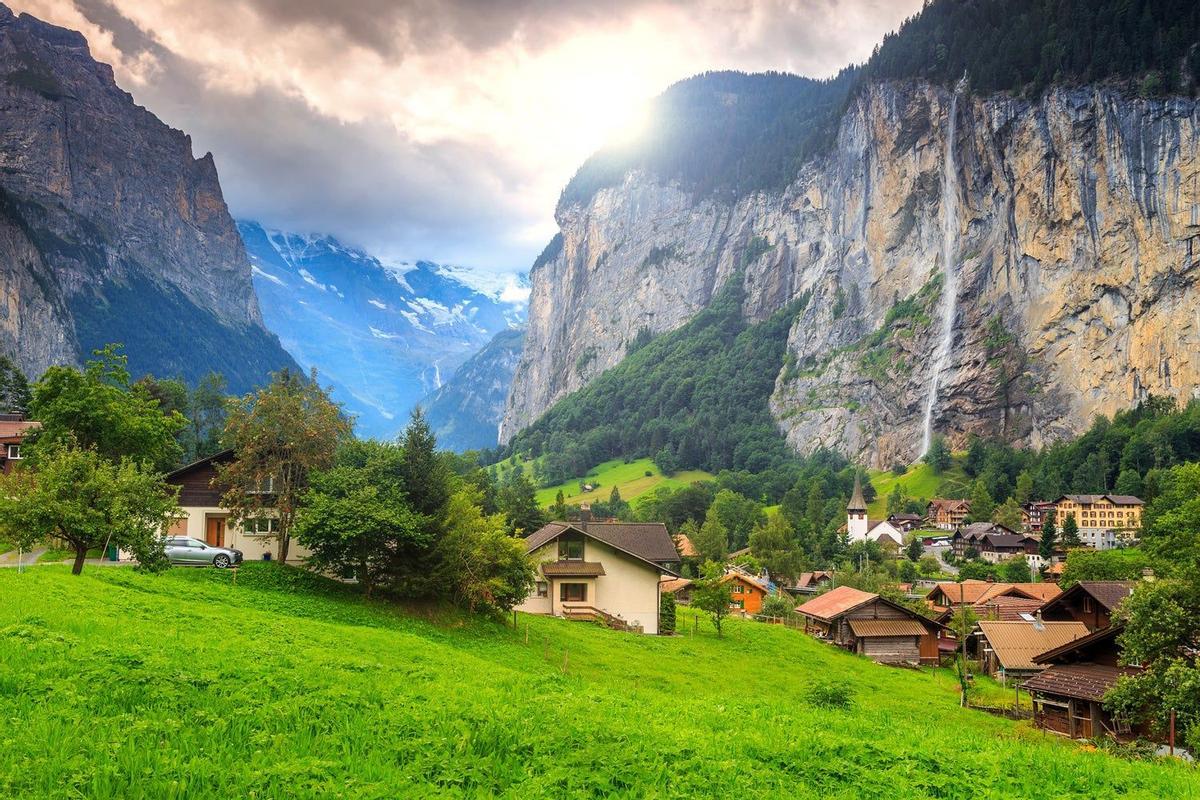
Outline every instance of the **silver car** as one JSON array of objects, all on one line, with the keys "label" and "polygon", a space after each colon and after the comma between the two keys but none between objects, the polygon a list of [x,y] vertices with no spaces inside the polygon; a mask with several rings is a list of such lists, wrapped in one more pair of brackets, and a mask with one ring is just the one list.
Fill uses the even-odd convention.
[{"label": "silver car", "polygon": [[243,559],[242,552],[234,549],[215,546],[190,537],[171,537],[166,542],[165,551],[170,563],[178,565],[212,566],[219,569],[224,569],[241,563]]}]

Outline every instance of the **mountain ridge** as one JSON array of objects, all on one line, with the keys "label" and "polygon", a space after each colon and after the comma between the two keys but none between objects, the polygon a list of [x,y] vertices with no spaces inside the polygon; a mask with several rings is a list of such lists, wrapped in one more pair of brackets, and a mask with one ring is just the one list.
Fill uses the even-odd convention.
[{"label": "mountain ridge", "polygon": [[116,85],[111,67],[94,60],[83,35],[0,7],[0,204],[0,287],[9,310],[0,326],[0,347],[12,353],[27,373],[36,376],[53,364],[79,363],[108,342],[124,343],[131,371],[196,381],[210,369],[224,373],[233,392],[246,391],[265,380],[270,371],[296,364],[264,327],[242,243],[225,204],[212,154],[193,157],[191,138],[161,121]]}]

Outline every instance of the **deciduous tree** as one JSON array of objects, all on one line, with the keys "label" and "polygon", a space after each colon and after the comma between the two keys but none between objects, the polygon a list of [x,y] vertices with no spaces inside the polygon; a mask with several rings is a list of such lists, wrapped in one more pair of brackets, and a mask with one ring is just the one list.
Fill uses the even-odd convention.
[{"label": "deciduous tree", "polygon": [[67,542],[75,552],[72,574],[81,574],[88,551],[110,543],[133,554],[143,568],[154,570],[166,567],[162,533],[178,511],[175,488],[166,484],[161,475],[127,457],[115,463],[101,456],[95,448],[82,448],[66,440],[42,447],[36,468],[21,468],[0,477],[0,530],[26,548],[38,541],[60,539]]},{"label": "deciduous tree", "polygon": [[161,471],[174,468],[183,452],[175,436],[186,426],[186,419],[177,411],[164,409],[144,386],[131,385],[126,358],[115,344],[95,352],[83,371],[67,366],[51,366],[33,388],[31,415],[42,423],[42,428],[30,438],[29,455],[36,464],[43,449],[68,444],[95,451],[101,457],[114,462],[124,457],[148,462]]},{"label": "deciduous tree", "polygon": [[507,612],[528,597],[535,580],[534,566],[526,551],[523,540],[507,535],[505,519],[502,515],[486,515],[481,512],[478,495],[471,487],[462,487],[452,494],[446,508],[445,533],[437,545],[437,566],[435,570],[438,585],[450,588],[450,599],[472,610],[490,609]]},{"label": "deciduous tree", "polygon": [[[222,504],[230,510],[231,521],[238,525],[251,518],[271,516],[277,519],[277,559],[285,563],[290,547],[293,524],[301,499],[308,489],[312,473],[333,467],[338,445],[350,435],[352,426],[318,383],[315,369],[308,379],[286,369],[273,375],[269,385],[232,403],[224,434],[225,442],[233,448],[236,457],[232,462],[218,467],[217,483],[224,489]],[[417,497],[406,479],[405,486],[411,498]]]},{"label": "deciduous tree", "polygon": [[694,608],[708,613],[719,638],[723,635],[722,627],[724,619],[729,615],[732,596],[729,583],[722,581],[723,572],[719,564],[709,562],[704,569],[704,577],[696,581],[693,585],[691,604]]}]

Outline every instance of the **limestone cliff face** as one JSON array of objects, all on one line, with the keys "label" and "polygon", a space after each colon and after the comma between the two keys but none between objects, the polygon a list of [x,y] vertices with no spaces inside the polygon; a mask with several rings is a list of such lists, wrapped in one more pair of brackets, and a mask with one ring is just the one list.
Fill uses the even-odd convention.
[{"label": "limestone cliff face", "polygon": [[[676,328],[706,304],[720,285],[741,270],[747,291],[744,315],[755,321],[805,293],[810,298],[793,325],[771,407],[783,431],[800,452],[823,444],[882,466],[918,456],[934,372],[940,377],[930,413],[932,429],[960,444],[971,431],[1035,445],[1079,430],[1096,414],[1124,408],[1149,392],[1191,399],[1200,385],[1200,304],[1195,283],[1200,275],[1200,111],[1195,100],[1147,101],[1102,88],[1059,89],[1034,102],[1003,97],[977,97],[923,84],[881,84],[862,91],[843,118],[833,151],[805,167],[785,192],[747,196],[733,204],[697,199],[645,174],[628,174],[622,186],[599,191],[588,205],[559,208],[563,249],[533,273],[529,331],[503,421],[502,439],[509,438],[553,403],[622,359],[627,344],[643,327],[655,333]],[[952,295],[950,337],[939,362],[940,317]]]},{"label": "limestone cliff face", "polygon": [[0,312],[0,347],[16,354],[27,370],[36,375],[51,363],[74,362],[105,341],[125,342],[134,370],[169,375],[213,368],[225,371],[235,388],[244,386],[252,372],[294,364],[263,326],[242,241],[225,205],[212,156],[194,157],[189,136],[165,125],[115,84],[111,68],[94,60],[82,35],[0,7],[0,261],[0,287],[8,307]]}]

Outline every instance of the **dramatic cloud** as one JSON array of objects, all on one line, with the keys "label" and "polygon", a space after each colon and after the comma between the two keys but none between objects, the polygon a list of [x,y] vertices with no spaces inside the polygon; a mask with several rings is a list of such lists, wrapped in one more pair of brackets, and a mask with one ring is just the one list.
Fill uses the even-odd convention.
[{"label": "dramatic cloud", "polygon": [[882,35],[920,7],[920,0],[700,0],[693,2],[536,0],[15,0],[13,8],[85,32],[97,57],[112,64],[122,86],[165,121],[192,134],[198,153],[213,150],[233,212],[288,229],[327,231],[395,258],[431,258],[498,268],[526,267],[553,232],[552,210],[559,191],[579,163],[606,140],[634,133],[644,103],[677,80],[708,69],[785,70],[822,78],[866,57]]}]

